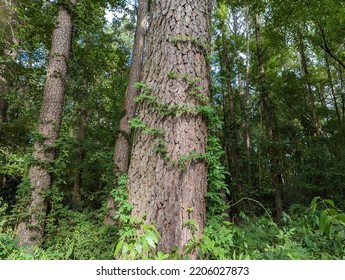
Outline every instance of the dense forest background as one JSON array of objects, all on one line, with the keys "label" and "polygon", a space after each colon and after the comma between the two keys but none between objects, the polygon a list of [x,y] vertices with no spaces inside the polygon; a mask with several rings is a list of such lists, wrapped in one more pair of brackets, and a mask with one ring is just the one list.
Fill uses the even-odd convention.
[{"label": "dense forest background", "polygon": [[[132,215],[132,206],[128,201],[126,170],[121,169],[117,142],[124,139],[132,146],[134,132],[140,130],[157,135],[162,132],[147,128],[135,115],[141,115],[134,109],[133,116],[127,119],[130,102],[147,100],[164,114],[172,114],[173,107],[166,108],[148,93],[147,85],[139,79],[133,81],[135,69],[140,73],[140,63],[151,57],[138,47],[140,36],[139,19],[148,27],[155,10],[150,8],[156,0],[148,1],[103,0],[53,1],[0,0],[0,259],[257,259],[345,259],[345,89],[345,0],[299,0],[213,1],[209,44],[187,37],[175,37],[175,46],[188,41],[207,51],[210,86],[209,102],[199,100],[198,109],[206,120],[208,129],[206,154],[189,154],[175,163],[183,170],[188,169],[189,161],[204,160],[207,168],[207,181],[205,225],[201,230],[193,218],[193,209],[187,209],[184,225],[193,235],[184,246],[166,250],[159,241],[170,239],[152,223],[148,224]],[[47,73],[54,63],[51,48],[62,10],[73,23],[70,47],[62,60],[68,64],[67,75],[56,74],[62,85],[61,126],[55,131],[56,139],[52,142],[41,144],[51,136],[42,136],[42,116],[49,77]],[[33,171],[38,167],[47,172],[36,180],[47,180],[47,188],[35,192]],[[166,74],[170,81],[181,80],[196,90],[195,80],[172,71]],[[157,157],[165,157],[164,143],[157,147]],[[33,208],[35,200],[42,202],[42,208]],[[47,161],[38,162],[47,155],[52,157]],[[53,97],[47,104],[58,102]],[[168,0],[174,3],[191,1]],[[125,133],[128,122],[132,127]]]}]

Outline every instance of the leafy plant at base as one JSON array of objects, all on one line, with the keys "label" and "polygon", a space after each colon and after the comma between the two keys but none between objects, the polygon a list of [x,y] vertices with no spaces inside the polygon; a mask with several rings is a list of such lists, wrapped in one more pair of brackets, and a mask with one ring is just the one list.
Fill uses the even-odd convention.
[{"label": "leafy plant at base", "polygon": [[131,260],[161,259],[165,259],[169,257],[169,255],[162,252],[157,252],[157,247],[160,236],[157,230],[153,225],[149,225],[143,224],[143,222],[139,220],[134,219],[130,221],[131,226],[133,227],[131,231],[121,235],[116,247],[114,254],[116,259]]},{"label": "leafy plant at base", "polygon": [[146,225],[142,219],[136,218],[131,215],[132,206],[128,203],[128,194],[126,186],[127,178],[127,174],[118,177],[118,187],[112,191],[112,197],[113,197],[118,210],[115,217],[121,226],[118,232],[119,238],[116,245],[114,255],[116,259],[132,260],[149,259],[166,259],[169,255],[157,251],[157,246],[160,236],[160,235],[156,228],[152,225]]}]

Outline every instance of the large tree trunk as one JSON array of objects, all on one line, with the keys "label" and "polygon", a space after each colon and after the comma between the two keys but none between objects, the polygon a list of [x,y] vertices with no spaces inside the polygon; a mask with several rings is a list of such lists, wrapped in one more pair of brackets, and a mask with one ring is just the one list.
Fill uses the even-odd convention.
[{"label": "large tree trunk", "polygon": [[[136,107],[135,98],[138,93],[138,89],[132,85],[134,85],[139,82],[142,70],[144,48],[145,46],[145,38],[147,26],[148,0],[139,0],[137,14],[137,21],[134,44],[133,49],[133,53],[130,70],[127,90],[126,91],[124,109],[124,114],[120,121],[119,130],[115,141],[114,154],[114,166],[115,188],[117,188],[117,180],[119,176],[128,172],[130,147],[130,142],[131,130],[129,122],[135,115]],[[107,203],[107,211],[104,223],[108,225],[112,225],[116,223],[114,219],[116,212],[116,206],[112,197],[109,197]]]},{"label": "large tree trunk", "polygon": [[[134,206],[132,214],[137,217],[145,217],[146,223],[154,223],[163,237],[158,246],[161,251],[171,251],[176,245],[181,249],[193,236],[200,237],[205,223],[205,197],[207,181],[207,169],[205,161],[199,158],[205,153],[207,141],[207,131],[206,118],[197,110],[198,106],[208,99],[210,92],[209,64],[208,60],[210,39],[210,27],[211,1],[207,0],[192,1],[180,0],[156,0],[151,2],[151,20],[148,34],[146,58],[144,65],[143,78],[143,93],[146,93],[139,106],[139,124],[135,134],[128,176],[129,201]],[[194,219],[196,227],[192,227],[187,221]]]},{"label": "large tree trunk", "polygon": [[[28,207],[29,217],[25,220],[21,221],[18,227],[19,244],[34,245],[40,246],[43,240],[44,230],[44,222],[47,209],[46,195],[50,188],[52,179],[49,169],[55,159],[54,146],[59,133],[62,118],[63,102],[67,72],[67,64],[69,56],[72,36],[72,15],[65,7],[61,6],[58,13],[57,24],[53,32],[49,63],[39,121],[38,130],[41,139],[35,141],[33,156],[34,162],[29,170],[30,189],[31,199]],[[77,0],[70,0],[73,5]]]},{"label": "large tree trunk", "polygon": [[256,42],[257,46],[257,58],[259,69],[259,84],[260,98],[262,105],[262,110],[263,122],[265,126],[267,140],[268,142],[268,147],[267,152],[269,159],[270,172],[272,185],[275,192],[275,199],[276,215],[278,221],[281,216],[283,206],[282,197],[282,184],[283,186],[282,177],[281,165],[280,163],[281,157],[279,148],[278,144],[279,140],[279,136],[277,130],[277,121],[275,113],[267,84],[264,60],[262,48],[260,26],[259,14],[256,14],[255,19]]}]

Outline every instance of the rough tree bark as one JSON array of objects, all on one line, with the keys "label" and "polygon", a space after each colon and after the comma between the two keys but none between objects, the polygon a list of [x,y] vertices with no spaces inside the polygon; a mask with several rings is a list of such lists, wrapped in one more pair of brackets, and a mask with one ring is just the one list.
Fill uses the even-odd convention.
[{"label": "rough tree bark", "polygon": [[[126,91],[124,109],[124,114],[120,121],[118,134],[115,141],[114,154],[114,166],[115,188],[117,188],[117,181],[118,177],[128,172],[129,162],[131,129],[129,123],[129,122],[135,115],[136,107],[135,98],[138,94],[138,89],[132,86],[140,81],[142,69],[144,48],[145,46],[145,38],[147,26],[148,0],[139,0],[137,14],[137,20],[131,65],[130,70],[127,90]],[[117,222],[114,219],[116,212],[116,207],[113,198],[109,197],[107,203],[107,212],[104,221],[105,225],[113,225]]]},{"label": "rough tree bark", "polygon": [[[72,14],[66,7],[60,6],[58,14],[57,23],[52,36],[52,43],[43,97],[38,128],[38,133],[41,139],[37,140],[34,145],[33,157],[34,161],[29,170],[30,190],[31,198],[28,207],[28,211],[29,215],[27,219],[20,222],[18,228],[19,245],[35,245],[40,246],[43,240],[44,232],[44,222],[47,209],[46,193],[50,189],[52,180],[49,168],[53,162],[55,157],[54,148],[61,124],[63,107],[63,102],[67,72],[67,64],[69,56],[72,36]],[[77,0],[70,0],[71,4],[75,4]]]},{"label": "rough tree bark", "polygon": [[[150,97],[143,97],[139,107],[138,119],[141,124],[135,133],[127,184],[129,192],[129,201],[134,207],[131,213],[137,217],[145,217],[146,223],[154,223],[162,236],[158,248],[163,251],[170,251],[177,245],[180,249],[189,241],[192,236],[201,237],[205,221],[205,196],[207,181],[207,170],[205,161],[195,156],[205,153],[207,141],[207,131],[206,118],[195,108],[210,95],[209,58],[211,1],[207,0],[192,1],[188,0],[156,0],[151,2],[151,9],[150,25],[147,40],[147,48],[142,79],[144,86],[143,93]],[[196,226],[195,230],[185,223],[191,219],[195,220]]]}]

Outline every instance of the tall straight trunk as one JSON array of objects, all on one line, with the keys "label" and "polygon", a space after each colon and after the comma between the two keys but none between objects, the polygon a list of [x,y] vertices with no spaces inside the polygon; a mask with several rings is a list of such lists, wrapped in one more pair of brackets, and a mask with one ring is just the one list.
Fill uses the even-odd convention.
[{"label": "tall straight trunk", "polygon": [[269,159],[270,172],[272,183],[273,188],[275,191],[275,201],[276,215],[278,221],[281,216],[283,206],[282,197],[282,174],[280,160],[280,153],[278,145],[279,139],[277,131],[277,122],[273,106],[269,92],[267,84],[261,39],[260,24],[259,14],[256,14],[255,19],[256,42],[257,44],[257,58],[259,69],[259,85],[260,97],[262,105],[262,116],[268,142],[268,149],[267,151]]},{"label": "tall straight trunk", "polygon": [[246,62],[245,85],[244,93],[242,97],[243,107],[243,114],[244,118],[243,123],[243,131],[242,136],[243,142],[245,146],[246,155],[247,159],[245,164],[246,164],[245,168],[246,172],[247,183],[250,187],[251,183],[251,166],[250,162],[251,150],[251,145],[249,127],[249,108],[250,80],[250,40],[249,42],[250,23],[249,8],[246,8],[246,38],[247,44],[246,57],[247,55]]},{"label": "tall straight trunk", "polygon": [[301,64],[302,74],[305,80],[308,97],[308,102],[311,109],[313,124],[314,130],[316,135],[320,136],[320,129],[319,124],[318,117],[315,105],[315,99],[310,80],[310,76],[308,67],[308,63],[307,58],[305,52],[305,47],[301,31],[299,31],[299,51],[301,60]]},{"label": "tall straight trunk", "polygon": [[[35,141],[34,146],[33,157],[34,161],[29,170],[30,190],[31,198],[28,207],[29,215],[27,219],[21,221],[18,227],[19,244],[34,245],[41,246],[44,234],[44,224],[47,208],[46,196],[51,186],[52,180],[51,174],[49,170],[55,158],[54,146],[59,133],[62,118],[63,104],[67,71],[67,64],[69,56],[72,36],[72,15],[65,7],[60,6],[57,20],[57,24],[53,32],[49,62],[44,90],[39,121],[38,130],[41,139]],[[77,0],[70,0],[71,4],[75,4]]]},{"label": "tall straight trunk", "polygon": [[[76,165],[74,184],[73,188],[72,197],[73,207],[77,208],[80,204],[81,200],[81,194],[83,171],[83,163],[85,156],[85,150],[84,146],[85,142],[86,132],[89,112],[88,111],[87,102],[89,95],[88,93],[89,89],[89,74],[88,69],[85,65],[83,68],[83,83],[82,88],[84,93],[80,100],[77,101],[80,107],[79,116],[79,124],[76,138],[78,147],[77,150]],[[90,35],[88,32],[85,37],[85,50],[88,51],[90,50]]]},{"label": "tall straight trunk", "polygon": [[3,32],[5,38],[2,38],[3,44],[5,47],[3,50],[3,55],[7,58],[11,58],[11,63],[6,62],[0,68],[0,125],[6,122],[7,118],[7,113],[9,106],[9,104],[6,99],[6,93],[7,89],[11,87],[11,81],[8,80],[4,72],[8,70],[12,63],[15,63],[17,55],[17,50],[11,46],[18,46],[20,42],[18,38],[14,35],[14,29],[19,28],[18,17],[16,10],[17,5],[16,1],[0,1],[0,6],[2,10],[3,8],[2,14],[4,17],[1,21],[9,25],[10,26],[10,30]]},{"label": "tall straight trunk", "polygon": [[[221,60],[223,57],[223,63],[221,63],[221,67],[225,71],[225,75],[226,85],[225,92],[223,92],[224,102],[224,119],[226,123],[225,131],[226,145],[227,155],[227,159],[229,171],[232,177],[235,175],[233,171],[235,158],[234,153],[233,136],[233,132],[234,124],[233,126],[234,114],[234,107],[233,92],[231,82],[230,72],[228,66],[228,60],[227,55],[228,57],[227,47],[224,36],[223,31],[221,36],[222,40],[222,55],[220,56]],[[229,99],[227,104],[226,99]],[[226,106],[228,103],[228,109]],[[227,121],[229,118],[229,122]]]},{"label": "tall straight trunk", "polygon": [[5,98],[6,85],[6,81],[0,76],[0,125],[6,122],[7,117],[8,103]]},{"label": "tall straight trunk", "polygon": [[[134,85],[140,81],[142,69],[147,24],[148,4],[148,0],[139,0],[137,14],[137,20],[131,65],[130,70],[127,90],[126,91],[124,109],[124,114],[120,121],[119,128],[119,132],[116,137],[114,151],[114,166],[115,188],[117,188],[117,180],[119,176],[128,172],[130,148],[131,128],[130,129],[129,121],[135,116],[136,108],[135,98],[138,94],[138,89]],[[107,203],[107,212],[104,221],[105,225],[113,225],[116,223],[114,219],[116,212],[116,207],[113,198],[109,197]]]},{"label": "tall straight trunk", "polygon": [[[230,170],[231,166],[231,156],[230,149],[229,140],[227,136],[229,135],[229,130],[228,117],[229,113],[227,109],[227,105],[226,102],[227,96],[225,88],[224,83],[221,83],[222,108],[223,114],[223,123],[224,121],[223,130],[223,146],[225,149],[225,159],[227,163],[227,170]],[[220,66],[221,69],[224,69],[222,58],[221,44],[217,44],[217,49],[219,58]],[[229,203],[231,198],[230,195],[223,191],[223,199],[227,204]],[[225,180],[228,185],[231,185],[231,177],[227,176]],[[228,214],[228,218],[230,218],[230,213],[228,210],[227,216]]]},{"label": "tall straight trunk", "polygon": [[[229,135],[225,136],[229,138],[227,150],[228,148],[230,151],[230,158],[228,158],[229,165],[229,169],[232,179],[232,183],[237,190],[241,192],[241,186],[239,183],[240,169],[240,165],[238,159],[238,138],[237,140],[238,131],[236,122],[235,103],[235,92],[232,85],[232,76],[231,65],[229,59],[229,53],[228,44],[226,36],[226,32],[225,15],[221,15],[220,22],[220,27],[222,47],[222,55],[223,63],[222,65],[225,71],[226,91],[229,102],[229,109],[228,107],[229,115]],[[220,8],[225,4],[221,1],[217,1]]]},{"label": "tall straight trunk", "polygon": [[328,80],[331,92],[331,95],[334,103],[334,107],[336,112],[337,118],[340,123],[341,119],[338,103],[336,96],[335,90],[334,89],[334,85],[331,71],[329,61],[328,55],[325,51],[325,65],[326,67]]},{"label": "tall straight trunk", "polygon": [[[227,95],[225,91],[224,84],[225,83],[221,83],[222,102],[223,116],[223,123],[224,121],[223,129],[223,133],[224,145],[226,153],[226,157],[227,165],[229,172],[232,165],[231,161],[231,157],[229,141],[228,136],[229,131],[228,116],[228,112],[226,104]],[[220,67],[222,71],[224,68],[222,57],[222,53],[220,45],[219,44],[217,49],[220,63]],[[231,183],[230,181],[229,184]]]},{"label": "tall straight trunk", "polygon": [[343,71],[339,66],[338,68],[338,74],[340,82],[340,93],[341,97],[342,117],[342,122],[345,123],[345,95],[344,82]]},{"label": "tall straight trunk", "polygon": [[[79,146],[77,150],[77,158],[76,160],[77,164],[74,183],[73,190],[72,201],[73,199],[73,204],[76,208],[80,204],[81,200],[81,189],[82,185],[83,167],[83,163],[85,156],[85,151],[84,144],[86,135],[86,131],[88,118],[88,110],[86,106],[85,102],[81,102],[81,107],[79,121],[79,125],[77,137],[77,141]],[[85,77],[83,84],[84,83],[83,87],[85,92],[85,99],[89,95],[87,94],[88,90],[88,81]]]},{"label": "tall straight trunk", "polygon": [[[198,109],[201,104],[209,103],[210,87],[210,69],[209,62],[211,1],[207,0],[192,1],[178,0],[156,0],[151,2],[151,18],[147,41],[147,49],[144,66],[143,77],[144,88],[137,121],[138,125],[135,134],[127,185],[129,193],[129,201],[133,205],[132,216],[145,218],[146,223],[155,224],[162,237],[158,247],[162,251],[171,251],[176,245],[181,249],[193,236],[197,238],[201,237],[205,221],[205,197],[207,181],[207,167],[204,158],[207,142],[207,130],[206,119]],[[193,220],[193,225],[188,221]]]},{"label": "tall straight trunk", "polygon": [[[10,63],[6,63],[6,65],[4,69],[0,69],[0,124],[5,123],[7,120],[7,116],[9,105],[8,101],[6,99],[6,91],[12,86],[13,82],[13,80],[5,78],[2,74],[1,72],[5,70],[8,70],[7,67],[11,67]],[[13,50],[5,50],[4,52],[4,56],[7,56],[11,58],[11,63],[14,63],[17,56],[17,51]],[[19,44],[19,40],[13,36],[12,35],[11,42],[11,43],[17,45]]]}]

